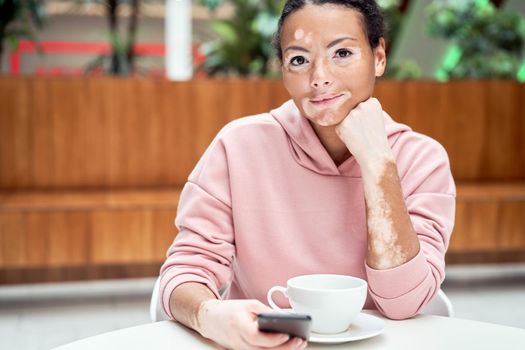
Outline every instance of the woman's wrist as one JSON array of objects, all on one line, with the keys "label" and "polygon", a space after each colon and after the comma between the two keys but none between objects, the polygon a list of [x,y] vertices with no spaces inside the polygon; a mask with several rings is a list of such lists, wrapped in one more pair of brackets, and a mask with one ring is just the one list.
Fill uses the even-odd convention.
[{"label": "woman's wrist", "polygon": [[395,158],[392,151],[389,149],[376,154],[371,154],[367,157],[363,159],[357,160],[360,167],[363,178],[367,177],[367,178],[371,177],[374,178],[383,176],[385,169],[387,164],[391,163],[395,163]]},{"label": "woman's wrist", "polygon": [[194,328],[198,333],[207,338],[207,331],[206,322],[209,317],[210,313],[210,309],[215,305],[220,302],[218,299],[208,299],[202,301],[199,305],[196,316]]}]

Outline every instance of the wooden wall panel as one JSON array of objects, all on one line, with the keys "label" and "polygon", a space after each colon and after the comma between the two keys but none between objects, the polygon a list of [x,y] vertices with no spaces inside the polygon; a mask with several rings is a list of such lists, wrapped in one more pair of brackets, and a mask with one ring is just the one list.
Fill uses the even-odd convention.
[{"label": "wooden wall panel", "polygon": [[[50,268],[57,268],[81,266],[95,266],[125,264],[157,264],[164,260],[168,248],[176,235],[174,223],[178,193],[168,191],[169,195],[156,195],[157,192],[139,192],[130,193],[124,192],[117,195],[98,196],[90,195],[90,200],[68,206],[67,202],[59,202],[54,206],[46,207],[42,205],[47,201],[28,202],[24,208],[18,204],[0,209],[0,269],[27,268],[39,268],[43,266]],[[47,195],[49,201],[52,195]]]},{"label": "wooden wall panel", "polygon": [[[185,83],[173,83],[166,81],[159,82],[159,106],[161,115],[166,117],[162,118],[161,131],[161,135],[158,141],[160,154],[158,158],[161,159],[158,165],[161,183],[168,185],[180,185],[187,177],[193,168],[199,156],[196,149],[195,144],[197,138],[192,117],[193,113],[191,104],[192,92]],[[162,158],[162,154],[168,155]]]},{"label": "wooden wall panel", "polygon": [[503,250],[525,250],[525,199],[518,201],[514,201],[502,203],[499,212],[499,220],[497,230],[497,234],[499,238],[498,246]]},{"label": "wooden wall panel", "polygon": [[508,184],[478,184],[462,185],[458,186],[456,221],[450,244],[449,252],[461,252],[465,253],[525,251],[525,183]]},{"label": "wooden wall panel", "polygon": [[[232,96],[228,96],[226,84],[218,81],[209,81],[201,80],[194,83],[191,87],[192,95],[191,100],[191,115],[193,126],[195,141],[194,145],[196,154],[203,154],[212,139],[227,121],[223,112],[227,102]],[[222,93],[220,94],[214,93],[220,89]],[[209,111],[215,111],[212,113]]]},{"label": "wooden wall panel", "polygon": [[406,85],[410,82],[406,81],[394,81],[381,79],[376,83],[374,95],[380,102],[384,110],[395,120],[402,122],[404,122],[403,117],[407,115],[406,110],[408,106],[405,95],[407,90]]},{"label": "wooden wall panel", "polygon": [[521,179],[525,178],[525,172],[522,171],[525,164],[525,119],[523,99],[519,99],[523,96],[524,85],[516,84],[506,84],[502,81],[489,81],[487,85],[485,109],[486,116],[485,121],[486,135],[483,152],[484,156],[481,171],[488,178],[498,177],[500,169],[516,169],[516,173],[513,173],[510,177],[517,179]]},{"label": "wooden wall panel", "polygon": [[91,229],[90,214],[86,211],[53,211],[45,213],[48,217],[48,257],[45,265],[50,267],[77,266],[84,266],[89,263],[91,254],[90,250],[89,241]]},{"label": "wooden wall panel", "polygon": [[[54,126],[51,110],[51,104],[50,93],[47,79],[31,79],[30,83],[31,87],[31,100],[29,105],[31,118],[31,127],[30,131],[31,139],[31,151],[29,155],[32,165],[32,181],[31,185],[20,187],[25,188],[46,188],[55,185],[54,177],[55,169],[55,157],[53,154],[53,139],[52,134]],[[5,173],[2,170],[0,177]],[[63,96],[64,99],[69,97]]]},{"label": "wooden wall panel", "polygon": [[154,211],[152,235],[152,261],[157,262],[161,262],[165,260],[167,251],[169,247],[172,243],[176,236],[177,232],[175,225],[176,209],[162,209]]},{"label": "wooden wall panel", "polygon": [[508,202],[492,201],[483,201],[463,202],[459,201],[457,207],[456,224],[452,236],[449,250],[452,252],[461,252],[468,253],[470,252],[525,251],[525,201]]},{"label": "wooden wall panel", "polygon": [[[16,270],[48,268],[50,279],[70,278],[71,269],[107,266],[157,266],[164,259],[166,251],[176,234],[174,223],[178,192],[197,161],[218,131],[230,120],[271,110],[289,99],[281,81],[228,79],[172,82],[162,80],[98,78],[1,78],[0,82],[0,265],[12,280]],[[524,182],[525,176],[525,91],[524,84],[504,81],[455,81],[444,84],[430,81],[382,81],[378,82],[375,93],[384,108],[394,119],[436,139],[447,149],[459,188],[456,226],[451,241],[450,252],[460,254],[523,252],[525,248],[525,187],[504,185],[507,180]],[[494,186],[484,186],[485,182],[495,182]]]},{"label": "wooden wall panel", "polygon": [[40,283],[43,282],[57,282],[102,279],[131,278],[138,278],[158,276],[161,264],[159,261],[155,263],[147,263],[143,264],[139,263],[129,264],[101,265],[68,266],[58,267],[40,267],[28,268],[12,267],[0,269],[0,284]]},{"label": "wooden wall panel", "polygon": [[517,84],[516,89],[518,90],[517,95],[517,100],[518,102],[516,107],[516,111],[517,111],[514,123],[516,123],[516,127],[519,131],[519,138],[517,139],[521,141],[517,145],[519,152],[519,158],[516,160],[518,164],[523,164],[525,168],[525,110],[523,101],[525,101],[525,84]]},{"label": "wooden wall panel", "polygon": [[[50,234],[49,215],[41,212],[24,212],[24,219],[26,224],[25,255],[23,266],[27,267],[47,265],[49,262]],[[66,231],[62,229],[60,233],[63,238],[67,241],[68,239]]]},{"label": "wooden wall panel", "polygon": [[92,227],[90,239],[91,263],[100,265],[105,264],[128,263],[148,261],[152,261],[153,243],[152,234],[153,224],[153,216],[151,210],[146,210],[136,209],[134,210],[121,210],[117,211],[97,210],[92,213]]},{"label": "wooden wall panel", "polygon": [[26,243],[28,240],[26,226],[26,220],[23,213],[19,212],[9,213],[0,212],[0,266],[4,267],[11,266],[24,266],[26,259],[28,253]]},{"label": "wooden wall panel", "polygon": [[84,102],[80,108],[83,121],[83,140],[84,144],[83,151],[80,155],[82,162],[90,162],[81,166],[83,177],[81,187],[86,188],[94,187],[103,188],[110,187],[109,176],[111,163],[110,158],[113,144],[110,144],[113,129],[112,131],[110,128],[111,119],[106,116],[118,113],[116,109],[112,109],[111,100],[116,97],[111,95],[114,90],[114,86],[103,79],[90,79],[85,81],[85,93],[82,98]]},{"label": "wooden wall panel", "polygon": [[498,210],[499,204],[497,201],[479,202],[474,201],[468,202],[458,201],[457,206],[455,226],[450,241],[449,251],[454,251],[471,252],[498,249]]},{"label": "wooden wall panel", "polygon": [[31,121],[31,115],[28,107],[30,103],[28,86],[30,81],[26,79],[15,80],[13,79],[0,79],[0,173],[0,177],[7,187],[21,187],[26,186],[31,183],[30,175],[31,169],[30,135]]},{"label": "wooden wall panel", "polygon": [[[105,188],[180,186],[210,142],[224,124],[238,117],[269,111],[289,98],[280,80],[197,80],[189,82],[172,82],[141,79],[83,78],[0,78],[1,112],[0,189]],[[455,81],[444,84],[430,81],[393,82],[385,80],[377,82],[376,95],[394,119],[408,124],[415,130],[436,138],[448,150],[456,180],[517,180],[525,178],[525,117],[521,102],[525,94],[523,84],[505,81]]]},{"label": "wooden wall panel", "polygon": [[86,213],[77,212],[28,211],[0,212],[0,238],[2,255],[0,261],[2,267],[17,267],[64,266],[85,265],[88,261],[88,252],[87,240],[89,225]]},{"label": "wooden wall panel", "polygon": [[77,184],[80,184],[80,177],[82,173],[82,160],[80,154],[82,146],[82,128],[84,120],[79,112],[83,109],[84,103],[77,92],[85,89],[81,80],[73,80],[69,81],[59,80],[49,80],[46,85],[49,92],[49,115],[51,128],[47,129],[51,140],[50,152],[53,159],[53,168],[52,183],[57,183],[68,184],[73,187]]},{"label": "wooden wall panel", "polygon": [[[459,81],[446,84],[429,81],[408,81],[398,87],[390,81],[389,88],[380,90],[387,96],[395,91],[397,101],[401,101],[402,106],[391,97],[384,100],[382,95],[377,96],[383,103],[383,108],[396,120],[410,126],[413,130],[432,137],[442,144],[449,154],[453,173],[457,179],[468,180],[487,175],[480,173],[480,165],[484,151],[485,121],[484,105],[479,101],[484,101],[485,85],[469,81]],[[393,108],[389,105],[393,102]],[[500,173],[502,177],[507,176]]]}]

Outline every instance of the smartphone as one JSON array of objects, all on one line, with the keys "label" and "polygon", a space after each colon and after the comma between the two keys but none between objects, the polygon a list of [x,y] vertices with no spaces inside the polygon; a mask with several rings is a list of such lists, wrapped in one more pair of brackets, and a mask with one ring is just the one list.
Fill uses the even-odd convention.
[{"label": "smartphone", "polygon": [[283,333],[306,340],[308,340],[310,332],[312,320],[311,316],[302,314],[286,313],[261,313],[257,315],[258,329],[265,332]]}]

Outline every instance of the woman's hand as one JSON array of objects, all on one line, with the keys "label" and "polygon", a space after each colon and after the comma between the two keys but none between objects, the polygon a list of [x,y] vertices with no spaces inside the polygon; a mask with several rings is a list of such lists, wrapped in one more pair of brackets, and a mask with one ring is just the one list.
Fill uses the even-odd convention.
[{"label": "woman's hand", "polygon": [[356,159],[361,166],[367,163],[379,161],[383,161],[385,158],[389,159],[393,158],[388,142],[384,122],[384,118],[381,105],[377,99],[373,98],[369,99],[357,105],[340,124],[336,126],[336,133]]},{"label": "woman's hand", "polygon": [[273,310],[256,300],[206,300],[201,305],[198,314],[198,330],[201,335],[216,342],[225,347],[232,349],[265,349],[269,348],[287,350],[306,348],[307,342],[298,338],[291,338],[285,334],[259,332],[255,316],[259,313]]}]

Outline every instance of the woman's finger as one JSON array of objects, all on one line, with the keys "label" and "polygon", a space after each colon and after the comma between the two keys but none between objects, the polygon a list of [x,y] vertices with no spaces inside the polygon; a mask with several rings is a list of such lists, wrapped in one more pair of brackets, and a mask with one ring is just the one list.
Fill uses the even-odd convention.
[{"label": "woman's finger", "polygon": [[262,332],[258,330],[257,321],[246,319],[242,321],[242,325],[240,329],[240,333],[243,340],[252,345],[261,347],[270,348],[278,346],[285,343],[290,339],[289,335],[280,333],[276,333]]}]

